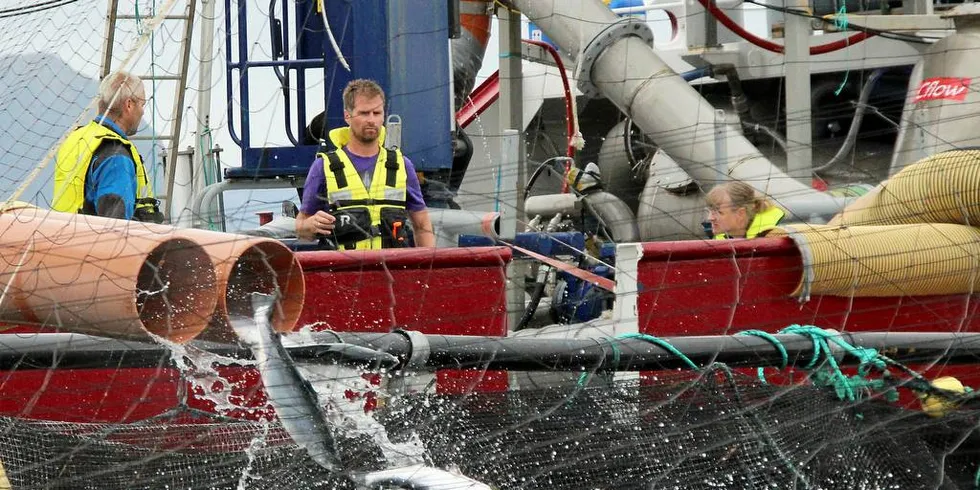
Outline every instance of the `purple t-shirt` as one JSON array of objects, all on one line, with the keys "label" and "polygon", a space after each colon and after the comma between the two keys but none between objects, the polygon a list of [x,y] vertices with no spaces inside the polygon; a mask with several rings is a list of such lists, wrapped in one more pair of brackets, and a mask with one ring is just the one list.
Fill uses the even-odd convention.
[{"label": "purple t-shirt", "polygon": [[[326,194],[324,167],[323,159],[318,157],[313,163],[306,179],[300,208],[301,212],[307,215],[313,215],[318,211],[327,209],[327,203],[320,197]],[[404,157],[407,176],[406,209],[411,212],[426,210],[426,205],[423,199],[418,178],[413,164],[408,157]],[[357,172],[361,177],[365,187],[369,189],[377,159],[377,155],[369,157],[358,156],[348,152],[351,161]]]}]

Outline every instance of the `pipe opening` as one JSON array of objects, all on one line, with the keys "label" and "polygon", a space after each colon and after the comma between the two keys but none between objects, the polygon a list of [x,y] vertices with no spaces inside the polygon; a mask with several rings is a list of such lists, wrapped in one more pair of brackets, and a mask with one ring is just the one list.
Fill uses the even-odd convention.
[{"label": "pipe opening", "polygon": [[191,340],[205,329],[217,299],[216,277],[210,257],[202,248],[188,239],[170,239],[154,248],[140,267],[136,284],[136,304],[142,326],[149,332],[174,342],[181,343]]},{"label": "pipe opening", "polygon": [[251,301],[251,293],[275,294],[278,298],[273,319],[273,326],[278,332],[290,331],[299,319],[305,294],[305,287],[301,268],[290,250],[281,244],[273,242],[263,242],[251,246],[239,256],[232,267],[225,292],[225,301],[228,317],[253,316],[254,312]]}]

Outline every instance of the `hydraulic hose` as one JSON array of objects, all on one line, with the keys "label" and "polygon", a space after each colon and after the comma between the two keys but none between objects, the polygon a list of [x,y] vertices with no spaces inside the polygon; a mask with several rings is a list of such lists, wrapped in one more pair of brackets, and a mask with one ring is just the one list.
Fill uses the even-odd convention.
[{"label": "hydraulic hose", "polygon": [[[701,5],[713,16],[727,28],[740,37],[752,44],[772,52],[779,53],[784,53],[785,47],[781,45],[756,36],[743,28],[709,0],[698,0]],[[844,39],[822,45],[809,47],[809,55],[817,55],[824,54],[845,48],[858,43],[874,35],[873,33],[859,32]]]},{"label": "hydraulic hose", "polygon": [[544,170],[553,170],[557,172],[559,170],[551,166],[553,163],[559,161],[572,162],[571,158],[566,156],[565,157],[560,156],[556,157],[551,157],[540,164],[534,171],[530,177],[525,187],[523,200],[526,201],[529,196],[534,184]]},{"label": "hydraulic hose", "polygon": [[741,82],[736,69],[734,65],[725,63],[714,66],[714,74],[725,76],[729,86],[731,100],[733,107],[736,111],[743,127],[751,132],[764,134],[773,140],[784,152],[788,152],[788,146],[786,142],[778,132],[773,129],[759,123],[755,121],[751,114],[748,99],[742,88]]},{"label": "hydraulic hose", "polygon": [[550,266],[543,264],[538,265],[543,270],[538,273],[537,280],[531,294],[530,299],[520,320],[513,330],[518,331],[525,329],[536,312],[542,298],[543,298],[550,271]]},{"label": "hydraulic hose", "polygon": [[876,69],[869,77],[867,81],[862,88],[854,115],[846,138],[836,154],[827,162],[813,169],[813,173],[820,173],[828,170],[843,160],[846,155],[851,151],[856,141],[864,115],[866,111],[868,100],[878,81],[884,73],[885,69]]},{"label": "hydraulic hose", "polygon": [[566,156],[570,157],[574,157],[576,148],[575,144],[576,128],[576,116],[574,108],[574,101],[566,71],[560,55],[554,47],[547,43],[540,41],[523,39],[522,42],[540,47],[545,50],[551,55],[555,62],[562,81],[564,92],[566,113],[567,129],[567,145]]}]

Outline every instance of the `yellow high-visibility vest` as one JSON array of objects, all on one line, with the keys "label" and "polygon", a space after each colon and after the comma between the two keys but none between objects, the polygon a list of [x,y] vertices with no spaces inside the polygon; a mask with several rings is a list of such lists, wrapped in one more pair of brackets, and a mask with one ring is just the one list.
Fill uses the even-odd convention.
[{"label": "yellow high-visibility vest", "polygon": [[52,206],[52,210],[69,213],[83,213],[85,197],[85,182],[93,156],[101,144],[108,140],[118,141],[128,148],[135,165],[136,185],[137,192],[135,198],[136,208],[146,207],[152,210],[154,205],[149,202],[154,198],[152,187],[148,179],[141,157],[132,142],[102,124],[93,121],[77,129],[68,136],[57,152],[54,179],[55,184]]},{"label": "yellow high-visibility vest", "polygon": [[379,152],[371,181],[371,186],[368,190],[343,147],[350,141],[350,128],[344,127],[331,130],[328,137],[338,150],[327,153],[318,153],[324,164],[326,196],[328,202],[335,211],[348,211],[358,209],[365,209],[369,211],[372,237],[355,242],[353,249],[382,249],[382,233],[391,233],[391,230],[381,230],[382,212],[385,208],[405,210],[407,195],[407,176],[404,158],[399,150],[389,150],[384,147],[385,129],[381,128],[378,140],[379,144]]},{"label": "yellow high-visibility vest", "polygon": [[[755,215],[746,232],[746,238],[754,238],[775,228],[779,222],[785,215],[783,210],[774,206],[772,206],[767,209]],[[714,235],[714,239],[727,239],[728,237],[725,233]]]}]

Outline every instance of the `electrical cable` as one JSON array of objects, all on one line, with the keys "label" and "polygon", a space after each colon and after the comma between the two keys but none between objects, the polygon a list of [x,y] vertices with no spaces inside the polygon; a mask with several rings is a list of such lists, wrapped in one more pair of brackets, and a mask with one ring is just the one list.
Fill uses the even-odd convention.
[{"label": "electrical cable", "polygon": [[320,12],[327,36],[340,64],[350,73],[351,69],[340,48],[332,32],[326,13],[326,7],[325,3],[320,3]]},{"label": "electrical cable", "polygon": [[49,0],[47,1],[28,6],[4,9],[0,9],[0,18],[6,18],[35,13],[71,4],[76,2],[79,0]]},{"label": "electrical cable", "polygon": [[542,162],[533,172],[525,186],[524,195],[523,199],[526,201],[535,182],[542,172],[547,169],[551,169],[550,165],[554,162],[561,161],[571,161],[571,158],[566,156],[555,156],[557,157],[552,157]]}]

